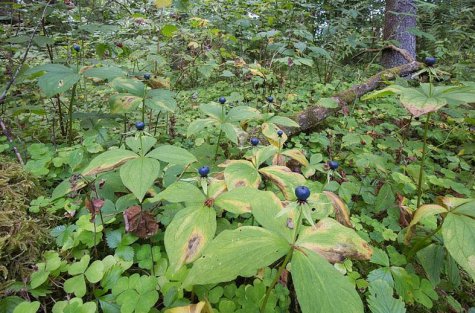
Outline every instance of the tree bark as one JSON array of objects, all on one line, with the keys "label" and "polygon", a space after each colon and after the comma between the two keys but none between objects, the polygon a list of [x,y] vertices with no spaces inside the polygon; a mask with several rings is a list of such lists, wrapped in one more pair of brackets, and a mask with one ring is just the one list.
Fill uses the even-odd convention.
[{"label": "tree bark", "polygon": [[[408,31],[416,26],[417,9],[414,3],[416,0],[386,0],[385,13],[385,17],[383,33],[383,39],[386,41],[395,41],[398,47],[405,50],[415,59],[416,55],[416,37]],[[402,55],[393,49],[387,49],[383,50],[381,62],[385,68],[390,68],[402,65],[407,62]]]},{"label": "tree bark", "polygon": [[[309,131],[317,126],[328,117],[367,93],[368,93],[384,85],[388,81],[396,79],[399,76],[405,76],[421,69],[424,65],[422,63],[409,59],[402,65],[392,68],[384,70],[372,76],[367,80],[361,84],[355,85],[349,89],[338,93],[332,97],[338,104],[338,108],[326,108],[315,105],[310,107],[303,111],[296,114],[293,118],[299,125],[299,128],[282,128],[288,136],[292,136],[302,132]],[[401,50],[401,54],[408,58],[408,54]],[[401,49],[396,48],[396,51]]]}]

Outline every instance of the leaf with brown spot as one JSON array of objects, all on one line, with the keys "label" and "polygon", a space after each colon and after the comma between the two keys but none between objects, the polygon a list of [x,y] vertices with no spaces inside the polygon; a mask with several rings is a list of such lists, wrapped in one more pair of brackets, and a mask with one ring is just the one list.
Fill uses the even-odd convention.
[{"label": "leaf with brown spot", "polygon": [[259,172],[274,183],[282,192],[287,200],[294,200],[296,199],[294,191],[297,186],[305,185],[306,179],[300,174],[292,172],[290,169],[284,166],[269,166],[259,170]]},{"label": "leaf with brown spot", "polygon": [[257,170],[250,161],[240,160],[231,163],[227,165],[224,171],[224,176],[228,191],[235,188],[249,186],[247,187],[251,187],[258,188],[261,182],[261,178]]},{"label": "leaf with brown spot", "polygon": [[348,227],[353,227],[350,220],[350,214],[349,210],[347,206],[343,201],[342,199],[332,192],[328,191],[323,192],[331,201],[335,212],[335,216],[338,222]]},{"label": "leaf with brown spot", "polygon": [[416,225],[418,223],[424,218],[438,214],[447,212],[447,209],[439,205],[433,204],[427,204],[429,205],[424,205],[418,208],[415,212],[413,216],[413,218],[407,229],[406,233],[404,237],[404,241],[407,245],[408,244],[413,234],[414,228]]},{"label": "leaf with brown spot", "polygon": [[129,232],[141,238],[148,238],[154,235],[158,230],[159,226],[154,217],[151,213],[143,211],[140,206],[136,205],[130,207],[123,212],[125,227],[126,232]]},{"label": "leaf with brown spot", "polygon": [[129,160],[136,158],[138,158],[138,155],[131,151],[122,149],[113,149],[115,150],[110,150],[100,154],[101,155],[96,156],[82,172],[82,176],[92,176],[118,168]]},{"label": "leaf with brown spot", "polygon": [[325,218],[320,221],[313,227],[307,227],[302,230],[296,243],[296,246],[311,250],[319,254],[325,258],[331,263],[336,263],[341,262],[346,258],[361,260],[370,260],[372,253],[372,249],[367,242],[362,239],[353,229],[345,227],[332,218]]},{"label": "leaf with brown spot", "polygon": [[218,197],[226,191],[227,189],[226,183],[222,180],[211,178],[208,187],[208,198],[216,199]]},{"label": "leaf with brown spot", "polygon": [[169,260],[171,270],[174,272],[178,271],[183,265],[191,263],[201,256],[202,251],[213,238],[217,227],[216,220],[216,214],[214,209],[204,206],[193,206],[181,210],[176,214],[172,221],[168,226],[165,232],[165,246]]},{"label": "leaf with brown spot", "polygon": [[143,99],[140,97],[129,94],[118,94],[110,97],[109,101],[110,111],[111,113],[115,113],[115,114],[132,112],[133,111],[142,103]]}]

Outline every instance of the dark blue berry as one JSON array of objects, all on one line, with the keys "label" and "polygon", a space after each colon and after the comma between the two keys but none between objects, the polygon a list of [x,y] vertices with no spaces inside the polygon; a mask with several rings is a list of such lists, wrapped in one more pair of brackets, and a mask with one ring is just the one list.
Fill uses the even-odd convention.
[{"label": "dark blue berry", "polygon": [[274,100],[275,99],[271,96],[269,96],[266,98],[269,103],[272,103]]},{"label": "dark blue berry", "polygon": [[201,177],[207,177],[210,171],[209,167],[207,166],[203,166],[198,169],[198,173],[199,173]]},{"label": "dark blue berry", "polygon": [[221,104],[225,104],[226,100],[226,98],[224,97],[220,97],[219,100],[220,105]]},{"label": "dark blue berry", "polygon": [[78,44],[74,44],[73,47],[73,49],[77,52],[79,52],[81,48]]},{"label": "dark blue berry", "polygon": [[135,126],[138,131],[140,131],[144,130],[145,124],[144,122],[140,121],[139,121],[135,123]]},{"label": "dark blue berry", "polygon": [[328,162],[328,167],[329,165],[330,169],[335,170],[339,167],[339,163],[336,161],[332,160]]},{"label": "dark blue berry", "polygon": [[149,73],[145,73],[143,77],[144,77],[145,80],[149,80],[151,78],[151,74]]},{"label": "dark blue berry", "polygon": [[435,57],[426,57],[424,60],[424,62],[426,65],[431,67],[435,65],[437,60],[436,59]]},{"label": "dark blue berry", "polygon": [[281,136],[285,133],[281,130],[278,130],[277,133],[278,137],[283,137]]},{"label": "dark blue berry", "polygon": [[309,198],[310,194],[310,189],[305,186],[299,186],[295,188],[295,194],[298,200],[301,201],[305,201]]},{"label": "dark blue berry", "polygon": [[254,146],[257,146],[260,142],[261,141],[257,138],[254,137],[250,139],[250,143]]}]

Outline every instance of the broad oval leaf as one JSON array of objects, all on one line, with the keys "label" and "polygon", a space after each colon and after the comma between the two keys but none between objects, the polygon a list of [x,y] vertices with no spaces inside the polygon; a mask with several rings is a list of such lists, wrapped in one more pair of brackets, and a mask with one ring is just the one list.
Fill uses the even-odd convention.
[{"label": "broad oval leaf", "polygon": [[120,93],[110,97],[109,102],[110,112],[114,114],[127,113],[134,111],[142,102],[144,100],[140,97],[125,93]]},{"label": "broad oval leaf", "polygon": [[[203,301],[200,302],[196,304],[191,304],[186,306],[182,306],[169,309],[166,310],[165,313],[201,313],[204,308],[206,303]],[[211,313],[213,312],[209,312],[207,313]]]},{"label": "broad oval leaf", "polygon": [[125,141],[128,147],[135,152],[139,154],[140,154],[142,149],[144,154],[146,153],[156,144],[157,140],[154,138],[150,136],[142,136],[138,138],[136,137],[127,137]]},{"label": "broad oval leaf", "polygon": [[137,154],[131,151],[122,149],[116,149],[114,150],[110,150],[100,154],[101,155],[96,156],[82,172],[82,176],[91,176],[118,168],[120,166],[131,159],[138,158]]},{"label": "broad oval leaf", "polygon": [[155,180],[159,175],[160,168],[160,164],[157,160],[149,158],[141,157],[129,161],[121,167],[120,172],[120,176],[123,183],[136,197],[140,202],[142,201],[149,188],[152,186]]},{"label": "broad oval leaf", "polygon": [[261,180],[260,176],[258,172],[251,162],[243,160],[237,160],[239,161],[234,161],[227,165],[224,171],[224,176],[225,180],[228,190],[231,190],[235,188],[249,186],[247,187],[251,187],[258,188],[260,184]]},{"label": "broad oval leaf", "polygon": [[202,257],[195,261],[184,283],[185,286],[212,284],[234,280],[238,276],[249,277],[256,274],[257,270],[271,264],[286,254],[289,250],[290,246],[283,238],[272,232],[259,227],[251,226],[246,226],[233,230],[226,230],[220,233],[208,246],[205,250]]},{"label": "broad oval leaf", "polygon": [[174,92],[164,89],[154,89],[148,92],[147,91],[147,96],[145,100],[145,105],[155,110],[160,110],[170,112],[174,112],[177,106],[176,101],[174,98]]},{"label": "broad oval leaf", "polygon": [[253,119],[259,118],[260,114],[260,112],[256,109],[251,107],[245,106],[238,106],[231,109],[230,109],[227,115],[227,121],[232,122],[236,122]]},{"label": "broad oval leaf", "polygon": [[310,164],[302,151],[297,149],[293,149],[289,150],[286,150],[280,153],[282,154],[289,157],[294,160],[301,164],[303,166],[309,166]]},{"label": "broad oval leaf", "polygon": [[119,77],[111,81],[110,85],[116,90],[120,93],[129,93],[135,96],[142,98],[144,98],[146,86],[140,81],[134,79]]},{"label": "broad oval leaf", "polygon": [[278,148],[283,146],[283,145],[286,141],[288,138],[287,134],[284,133],[280,138],[277,133],[280,128],[275,125],[276,124],[270,123],[263,123],[261,127],[262,127],[262,133],[272,145]]},{"label": "broad oval leaf", "polygon": [[225,108],[223,105],[213,102],[209,102],[211,103],[201,104],[199,109],[207,115],[219,121],[223,121],[225,112]]},{"label": "broad oval leaf", "polygon": [[53,97],[54,95],[62,93],[68,90],[75,84],[79,81],[80,75],[71,68],[65,66],[61,64],[45,64],[32,69],[27,72],[29,74],[43,72],[47,72],[38,79],[38,84],[40,88],[45,94],[48,97]]},{"label": "broad oval leaf", "polygon": [[169,186],[163,191],[158,194],[153,200],[157,201],[161,200],[165,200],[169,202],[176,203],[182,202],[189,203],[202,203],[205,201],[205,197],[201,190],[192,184],[185,182],[179,181],[174,183]]},{"label": "broad oval leaf", "polygon": [[238,127],[230,123],[224,123],[222,124],[221,125],[221,129],[224,133],[227,138],[232,142],[236,144],[238,143],[238,135],[239,131],[240,131]]},{"label": "broad oval leaf", "polygon": [[272,116],[268,121],[268,122],[286,127],[300,127],[300,125],[298,123],[291,119],[287,117],[279,116]]},{"label": "broad oval leaf", "polygon": [[475,282],[475,219],[467,216],[448,213],[442,226],[442,232],[444,240],[444,244],[450,254],[455,260],[471,277]]},{"label": "broad oval leaf", "polygon": [[213,208],[205,206],[200,207],[189,207],[178,212],[168,226],[165,232],[165,246],[169,260],[170,266],[173,272],[177,271],[185,264],[191,263],[197,259],[214,236],[217,227],[216,220],[216,214]]},{"label": "broad oval leaf", "polygon": [[235,214],[242,214],[251,212],[252,208],[251,205],[251,201],[255,199],[262,193],[255,188],[247,187],[242,187],[240,188],[236,188],[230,191],[224,193],[217,197],[214,203],[215,206],[221,209],[231,212]]},{"label": "broad oval leaf", "polygon": [[187,130],[187,137],[189,137],[193,135],[195,135],[207,127],[208,127],[214,124],[216,122],[215,121],[209,118],[205,119],[197,119],[190,123]]},{"label": "broad oval leaf", "polygon": [[273,165],[260,169],[259,172],[274,183],[282,192],[287,200],[295,200],[296,198],[294,192],[297,186],[305,185],[306,181],[305,177],[300,174],[293,172],[286,166],[281,166]]},{"label": "broad oval leaf", "polygon": [[332,192],[328,191],[323,191],[324,194],[331,200],[332,204],[335,214],[335,216],[338,222],[348,227],[352,227],[352,225],[349,214],[350,213],[348,208],[346,204],[344,203],[342,199]]},{"label": "broad oval leaf", "polygon": [[353,229],[346,227],[331,218],[325,218],[320,221],[313,227],[307,227],[302,230],[296,243],[296,245],[313,251],[325,258],[331,263],[336,263],[341,262],[346,258],[361,260],[370,260],[372,253],[372,249],[367,242],[362,239]]},{"label": "broad oval leaf", "polygon": [[176,146],[170,145],[163,145],[149,152],[146,157],[154,158],[167,163],[178,165],[188,165],[197,161],[196,157],[185,149]]},{"label": "broad oval leaf", "polygon": [[[364,313],[364,308],[362,302],[352,283],[323,258],[319,255],[309,250],[295,250],[292,257],[291,270],[292,277],[302,313]],[[334,295],[338,295],[337,299]]]}]

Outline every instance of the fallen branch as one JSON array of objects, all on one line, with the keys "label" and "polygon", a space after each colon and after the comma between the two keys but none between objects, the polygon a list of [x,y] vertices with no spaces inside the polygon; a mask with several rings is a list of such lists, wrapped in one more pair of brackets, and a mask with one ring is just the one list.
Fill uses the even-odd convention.
[{"label": "fallen branch", "polygon": [[[31,35],[26,49],[22,58],[13,75],[7,84],[5,89],[0,97],[0,104],[3,104],[7,96],[8,92],[14,83],[22,67],[26,60],[31,47],[35,36],[42,22],[39,22],[34,29]],[[11,133],[8,129],[0,115],[0,126],[4,135],[5,135],[12,146],[15,153],[19,162],[23,165],[24,163],[22,158],[16,147],[13,143],[13,139]],[[46,4],[43,10],[40,20],[41,21],[43,20],[46,13],[46,9],[47,9],[51,1],[49,0]]]},{"label": "fallen branch", "polygon": [[[307,131],[315,127],[329,116],[335,113],[362,96],[384,85],[385,82],[395,79],[400,76],[404,76],[415,72],[423,67],[423,63],[421,63],[414,60],[406,64],[396,67],[384,70],[372,76],[363,83],[354,86],[344,91],[335,94],[332,98],[338,103],[338,107],[334,108],[326,108],[319,106],[312,106],[303,111],[296,114],[293,118],[300,126],[299,128],[285,128],[284,130],[288,136],[296,135],[301,132]],[[400,48],[394,47],[404,55],[406,51]]]}]

